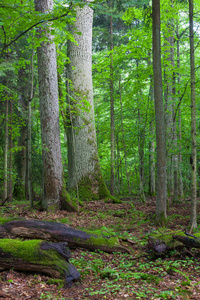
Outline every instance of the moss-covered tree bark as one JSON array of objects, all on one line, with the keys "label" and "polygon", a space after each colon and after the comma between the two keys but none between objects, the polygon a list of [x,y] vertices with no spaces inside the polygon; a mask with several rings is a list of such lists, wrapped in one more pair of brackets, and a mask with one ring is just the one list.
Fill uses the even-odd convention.
[{"label": "moss-covered tree bark", "polygon": [[155,254],[159,255],[163,255],[163,254],[168,252],[168,251],[182,248],[186,247],[187,248],[200,248],[200,233],[195,233],[195,235],[179,230],[176,231],[166,232],[161,233],[153,234],[149,237],[148,248],[152,250]]},{"label": "moss-covered tree bark", "polygon": [[[92,33],[93,11],[87,4],[83,8],[76,8],[76,22],[70,26],[70,31],[74,36],[77,43],[76,44],[68,40],[68,55],[70,59],[70,63],[68,66],[67,75],[68,79],[67,88],[68,112],[67,110],[68,124],[67,136],[68,142],[68,182],[69,190],[77,192],[82,200],[86,200],[101,199],[111,197],[103,179],[99,162],[96,139],[96,134],[94,114],[93,92],[92,79]],[[75,33],[81,31],[81,35]]]},{"label": "moss-covered tree bark", "polygon": [[[0,227],[0,235],[6,236],[7,232],[8,234],[14,237],[18,237],[28,239],[36,239],[52,241],[59,242],[67,242],[70,248],[75,248],[79,247],[84,248],[90,250],[96,250],[98,249],[107,252],[129,252],[128,248],[121,246],[118,237],[113,237],[107,236],[94,232],[89,232],[82,230],[77,230],[66,225],[56,222],[52,222],[33,220],[22,220],[20,221],[11,221],[6,223]],[[4,228],[6,231],[5,233]]]},{"label": "moss-covered tree bark", "polygon": [[39,240],[22,241],[17,239],[0,239],[0,270],[14,268],[12,269],[23,271],[30,271],[39,273],[43,273],[52,277],[57,278],[64,279],[66,283],[78,279],[80,275],[73,265],[69,263],[70,252],[66,247],[66,243],[50,243]]}]

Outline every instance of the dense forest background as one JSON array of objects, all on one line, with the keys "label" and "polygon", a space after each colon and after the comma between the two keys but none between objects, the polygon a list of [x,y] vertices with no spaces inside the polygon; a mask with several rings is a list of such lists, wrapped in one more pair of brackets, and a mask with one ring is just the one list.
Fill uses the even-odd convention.
[{"label": "dense forest background", "polygon": [[[156,122],[159,115],[155,116],[154,100],[152,36],[152,5],[147,0],[110,1],[94,1],[89,4],[94,11],[93,24],[92,63],[93,92],[97,145],[102,175],[110,194],[116,197],[138,195],[144,203],[146,196],[156,194]],[[60,118],[60,139],[64,180],[66,184],[70,181],[68,151],[67,132],[71,126],[67,120],[68,111],[75,108],[67,101],[69,94],[67,67],[69,63],[69,41],[74,42],[74,34],[71,29],[76,22],[77,6],[84,10],[85,1],[56,1],[51,10],[44,11],[37,9],[37,1],[3,1],[0,5],[1,18],[0,49],[0,90],[1,96],[0,119],[1,136],[0,151],[0,193],[2,201],[16,199],[42,198],[44,188],[44,159],[42,155],[44,148],[41,138],[40,113],[42,108],[39,101],[39,90],[37,50],[42,44],[49,43],[48,34],[53,36],[51,43],[55,43],[57,56],[58,91]],[[189,10],[187,1],[161,0],[161,51],[162,75],[167,171],[167,197],[175,202],[191,195],[192,147],[191,116],[191,80],[190,71],[191,63],[190,56],[191,52],[189,26]],[[197,116],[195,118],[197,132],[199,128],[199,48],[199,15],[200,3],[196,0],[194,8],[193,34],[195,59],[195,88]],[[91,106],[84,95],[79,113],[85,115]],[[197,151],[197,193],[199,193],[200,159]],[[80,191],[83,187],[78,185],[72,196],[76,198],[81,195],[81,200],[85,200]],[[195,149],[198,149],[199,137],[197,133]],[[89,196],[85,193],[87,201]]]}]

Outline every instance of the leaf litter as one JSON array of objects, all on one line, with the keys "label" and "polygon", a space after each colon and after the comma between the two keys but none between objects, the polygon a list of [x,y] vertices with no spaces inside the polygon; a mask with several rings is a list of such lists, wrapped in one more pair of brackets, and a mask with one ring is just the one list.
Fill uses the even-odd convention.
[{"label": "leaf litter", "polygon": [[[121,241],[130,241],[129,246],[133,248],[131,254],[112,253],[110,254],[99,251],[93,252],[86,251],[82,249],[71,250],[71,258],[70,262],[75,265],[81,274],[81,279],[70,287],[64,287],[61,283],[50,279],[48,276],[26,272],[20,272],[13,270],[4,270],[0,272],[0,299],[13,300],[38,299],[66,299],[70,300],[89,299],[97,300],[102,299],[112,300],[125,299],[175,299],[179,300],[190,299],[200,299],[200,254],[198,250],[193,249],[188,253],[186,250],[176,251],[165,257],[152,257],[148,251],[146,245],[148,234],[153,231],[158,230],[154,222],[155,202],[155,198],[149,197],[145,203],[140,202],[136,197],[132,197],[122,199],[122,203],[118,204],[106,203],[103,201],[97,201],[85,202],[83,207],[80,213],[71,213],[63,211],[55,213],[40,212],[35,209],[31,211],[26,202],[15,203],[14,207],[10,202],[4,207],[0,215],[2,217],[13,217],[61,222],[74,228],[93,230],[101,230],[103,234],[120,236]],[[187,227],[189,223],[189,218],[190,204],[188,200],[181,203],[177,203],[169,207],[168,213],[169,219],[167,226],[170,230],[183,229]]]}]

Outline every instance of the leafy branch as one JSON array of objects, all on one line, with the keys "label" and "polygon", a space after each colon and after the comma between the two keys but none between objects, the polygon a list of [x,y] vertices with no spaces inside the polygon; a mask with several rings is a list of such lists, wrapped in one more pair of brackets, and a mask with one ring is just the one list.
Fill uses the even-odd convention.
[{"label": "leafy branch", "polygon": [[50,18],[46,20],[41,20],[32,25],[25,30],[23,31],[14,38],[8,43],[6,43],[6,33],[3,25],[1,25],[2,31],[3,29],[4,38],[4,42],[3,47],[1,52],[0,57],[2,57],[4,52],[6,49],[7,48],[19,39],[28,32],[37,26],[43,24],[57,20],[62,18],[68,15],[70,10],[72,9],[72,1],[69,6],[69,8],[67,12],[59,16]]}]

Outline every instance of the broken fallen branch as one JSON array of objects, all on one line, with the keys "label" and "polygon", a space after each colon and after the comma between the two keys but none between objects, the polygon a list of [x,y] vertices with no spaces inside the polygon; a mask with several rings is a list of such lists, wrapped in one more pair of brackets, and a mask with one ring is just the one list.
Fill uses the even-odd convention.
[{"label": "broken fallen branch", "polygon": [[23,271],[31,271],[45,274],[55,278],[65,279],[66,284],[79,279],[80,275],[79,273],[73,265],[69,263],[70,253],[67,247],[67,243],[51,243],[39,240],[22,241],[18,239],[0,239],[0,270],[14,268],[12,269]]},{"label": "broken fallen branch", "polygon": [[168,232],[160,234],[155,234],[149,237],[148,246],[149,249],[153,251],[156,255],[164,254],[166,252],[170,250],[178,249],[186,247],[187,248],[200,248],[200,233],[196,233],[196,236],[193,235],[183,231],[171,231],[173,232]]},{"label": "broken fallen branch", "polygon": [[106,236],[75,229],[63,224],[55,222],[51,222],[35,220],[22,220],[18,221],[14,221],[8,222],[1,226],[12,236],[28,239],[37,239],[50,241],[57,242],[67,242],[70,248],[75,248],[79,247],[84,248],[90,250],[101,250],[107,252],[118,252],[127,253],[131,252],[126,248],[120,245],[119,239],[116,237],[110,237]]}]

